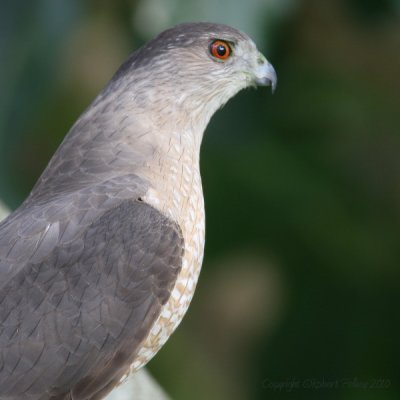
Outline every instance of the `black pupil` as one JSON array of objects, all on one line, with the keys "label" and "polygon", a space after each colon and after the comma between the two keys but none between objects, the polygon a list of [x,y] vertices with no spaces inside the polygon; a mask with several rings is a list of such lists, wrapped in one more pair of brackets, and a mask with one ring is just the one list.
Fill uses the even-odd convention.
[{"label": "black pupil", "polygon": [[216,50],[218,55],[220,56],[224,56],[226,54],[226,50],[227,51],[225,46],[221,44],[219,45],[218,45]]}]

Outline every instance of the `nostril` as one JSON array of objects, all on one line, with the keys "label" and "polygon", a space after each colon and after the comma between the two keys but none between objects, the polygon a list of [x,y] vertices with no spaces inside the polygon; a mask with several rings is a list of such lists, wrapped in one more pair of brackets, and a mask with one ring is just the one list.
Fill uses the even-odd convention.
[{"label": "nostril", "polygon": [[260,53],[259,54],[257,58],[257,63],[258,65],[262,65],[266,63],[267,63],[267,61],[264,55]]}]

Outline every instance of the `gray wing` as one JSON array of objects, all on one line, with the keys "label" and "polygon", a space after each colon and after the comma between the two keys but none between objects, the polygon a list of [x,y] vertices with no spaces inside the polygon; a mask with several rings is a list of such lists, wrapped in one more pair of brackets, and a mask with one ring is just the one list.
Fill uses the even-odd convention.
[{"label": "gray wing", "polygon": [[114,191],[112,196],[101,193],[103,189],[89,188],[91,196],[72,194],[49,204],[23,207],[0,225],[0,399],[28,399],[37,400],[68,397],[71,391],[73,399],[88,399],[118,380],[127,368],[169,296],[181,267],[183,244],[182,234],[177,224],[140,199],[130,200],[124,190]]}]

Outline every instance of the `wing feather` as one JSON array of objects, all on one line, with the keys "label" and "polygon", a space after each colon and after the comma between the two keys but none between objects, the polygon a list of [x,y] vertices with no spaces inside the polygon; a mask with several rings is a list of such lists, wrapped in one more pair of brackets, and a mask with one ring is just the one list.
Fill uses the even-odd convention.
[{"label": "wing feather", "polygon": [[146,203],[128,198],[126,190],[113,182],[106,185],[115,187],[112,194],[98,187],[58,199],[49,204],[32,207],[28,204],[9,217],[0,227],[0,398],[40,400],[65,397],[71,392],[74,399],[87,399],[95,396],[98,391],[118,380],[128,367],[159,313],[163,304],[167,301],[181,267],[183,247],[182,234],[177,224]]}]

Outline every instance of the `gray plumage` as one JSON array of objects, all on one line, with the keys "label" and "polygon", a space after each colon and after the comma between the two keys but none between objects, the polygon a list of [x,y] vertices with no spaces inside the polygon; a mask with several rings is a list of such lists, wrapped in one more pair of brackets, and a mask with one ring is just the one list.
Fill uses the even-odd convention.
[{"label": "gray plumage", "polygon": [[[152,207],[138,200],[118,198],[118,192],[109,191],[105,196],[93,189],[92,196],[86,194],[84,203],[77,196],[66,199],[73,207],[58,203],[54,209],[41,207],[42,213],[23,217],[24,211],[13,214],[17,224],[7,219],[2,232],[18,227],[18,233],[7,243],[1,242],[0,247],[10,249],[2,258],[1,265],[9,268],[2,281],[0,296],[0,341],[2,349],[0,364],[0,392],[4,398],[31,398],[45,399],[59,396],[72,390],[72,398],[90,398],[93,392],[101,390],[103,385],[115,384],[126,369],[134,356],[132,352],[142,340],[168,297],[181,266],[183,240],[179,227]],[[56,208],[63,210],[57,214]],[[25,222],[31,225],[20,225]]]},{"label": "gray plumage", "polygon": [[[247,36],[232,28],[222,25],[200,23],[180,25],[163,33],[133,54],[121,67],[110,82],[73,126],[25,202],[0,225],[0,399],[40,400],[51,399],[101,399],[134,364],[137,369],[151,358],[147,350],[149,337],[155,353],[180,321],[191,299],[201,263],[204,241],[204,218],[198,156],[203,132],[212,114],[239,90],[254,83],[275,85],[276,78],[272,68]],[[210,55],[210,44],[218,38],[233,46],[231,59],[222,62]],[[180,278],[190,290],[176,298]],[[176,308],[176,319],[171,313]]]}]

